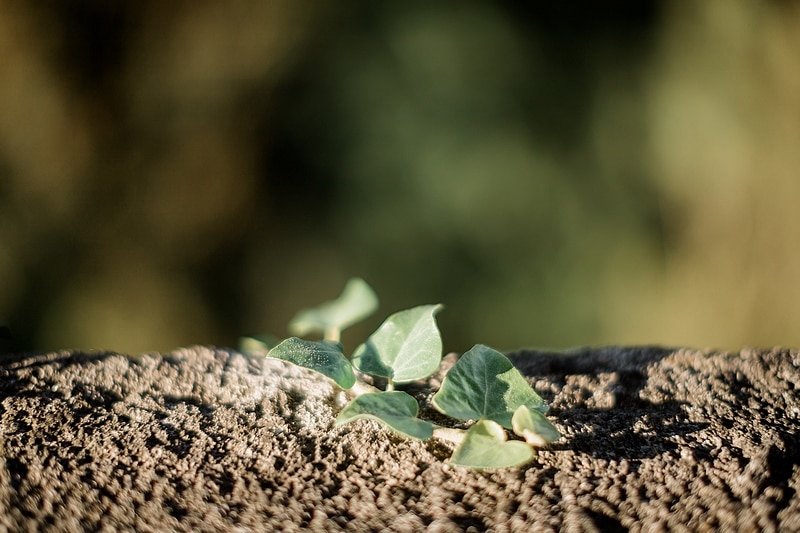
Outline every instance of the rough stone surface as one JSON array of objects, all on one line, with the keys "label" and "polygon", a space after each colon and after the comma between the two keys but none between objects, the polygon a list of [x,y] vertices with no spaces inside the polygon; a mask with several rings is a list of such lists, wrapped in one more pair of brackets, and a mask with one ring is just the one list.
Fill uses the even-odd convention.
[{"label": "rough stone surface", "polygon": [[[512,354],[511,359],[552,407],[549,415],[565,436],[524,468],[488,473],[449,467],[450,446],[439,441],[417,442],[402,440],[367,420],[339,428],[333,427],[338,397],[328,380],[278,361],[250,357],[228,350],[194,347],[169,354],[132,357],[107,353],[56,353],[26,356],[0,365],[0,530],[25,531],[133,530],[138,531],[384,531],[617,531],[800,531],[800,399],[800,355],[797,350],[747,350],[737,353],[649,348],[607,348],[558,354],[530,352]],[[427,386],[410,387],[421,403],[421,415],[434,418]],[[425,385],[437,386],[441,373]]]}]

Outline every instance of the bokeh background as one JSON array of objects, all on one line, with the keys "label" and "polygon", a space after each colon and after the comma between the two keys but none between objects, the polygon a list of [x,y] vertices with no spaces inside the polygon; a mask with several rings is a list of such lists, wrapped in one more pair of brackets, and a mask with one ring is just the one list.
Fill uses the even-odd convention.
[{"label": "bokeh background", "polygon": [[346,345],[369,333],[388,313],[422,303],[445,303],[439,319],[447,350],[463,351],[478,341],[501,349],[644,343],[738,348],[743,345],[800,344],[800,4],[787,1],[711,0],[700,2],[637,0],[597,3],[483,1],[293,0],[134,2],[14,0],[0,3],[0,315],[15,333],[5,351],[86,348],[147,352],[196,343],[236,346],[240,334],[286,335],[286,323],[298,309],[337,296],[349,276],[364,277],[381,296],[381,315],[345,334]]}]

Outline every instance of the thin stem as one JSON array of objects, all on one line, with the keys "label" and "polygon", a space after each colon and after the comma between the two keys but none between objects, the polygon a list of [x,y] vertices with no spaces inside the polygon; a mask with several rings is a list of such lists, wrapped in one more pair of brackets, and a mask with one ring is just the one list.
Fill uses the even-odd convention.
[{"label": "thin stem", "polygon": [[466,431],[461,429],[453,428],[441,427],[437,427],[433,432],[433,437],[438,439],[445,440],[452,442],[458,445],[462,443],[466,436]]},{"label": "thin stem", "polygon": [[389,378],[391,377],[387,378],[386,392],[390,392],[394,391],[394,384],[391,378]]},{"label": "thin stem", "polygon": [[371,393],[380,392],[380,390],[364,382],[359,380],[355,384],[352,388],[344,392],[354,397],[360,396],[364,394]]},{"label": "thin stem", "polygon": [[329,327],[325,329],[324,336],[324,340],[334,342],[340,342],[341,330],[337,327]]}]

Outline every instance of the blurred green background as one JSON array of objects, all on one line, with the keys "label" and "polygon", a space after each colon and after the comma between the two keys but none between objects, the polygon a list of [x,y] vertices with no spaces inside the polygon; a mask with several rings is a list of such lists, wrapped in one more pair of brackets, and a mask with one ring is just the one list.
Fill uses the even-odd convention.
[{"label": "blurred green background", "polygon": [[287,322],[297,310],[337,296],[348,276],[363,276],[381,296],[381,315],[344,335],[349,348],[393,311],[423,303],[445,303],[439,319],[447,350],[464,351],[478,341],[502,349],[644,343],[738,348],[743,345],[800,345],[800,53],[800,9],[797,2],[730,0],[696,2],[528,3],[467,0],[456,2],[345,0],[125,2],[66,1],[0,2],[0,314],[15,332],[5,351],[90,348],[142,353],[198,343],[235,346],[240,335],[268,333],[285,337]]}]

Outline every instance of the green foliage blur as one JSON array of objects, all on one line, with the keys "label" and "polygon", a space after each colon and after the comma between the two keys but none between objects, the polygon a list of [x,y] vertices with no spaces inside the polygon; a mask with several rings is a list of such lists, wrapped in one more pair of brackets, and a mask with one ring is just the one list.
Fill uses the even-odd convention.
[{"label": "green foliage blur", "polygon": [[[239,335],[286,335],[285,326],[297,310],[336,296],[347,278],[361,276],[381,295],[380,316],[424,302],[444,302],[439,322],[447,350],[464,351],[478,341],[501,349],[642,343],[738,348],[742,345],[800,345],[800,282],[798,278],[800,223],[794,208],[800,193],[800,11],[792,2],[729,0],[698,2],[623,1],[598,7],[469,0],[454,3],[284,0],[266,2],[116,3],[69,0],[56,3],[0,3],[0,228],[0,312],[14,332],[11,351],[88,348],[138,353],[200,343],[235,346]],[[345,333],[343,342],[363,338],[378,326],[376,319]]]}]

